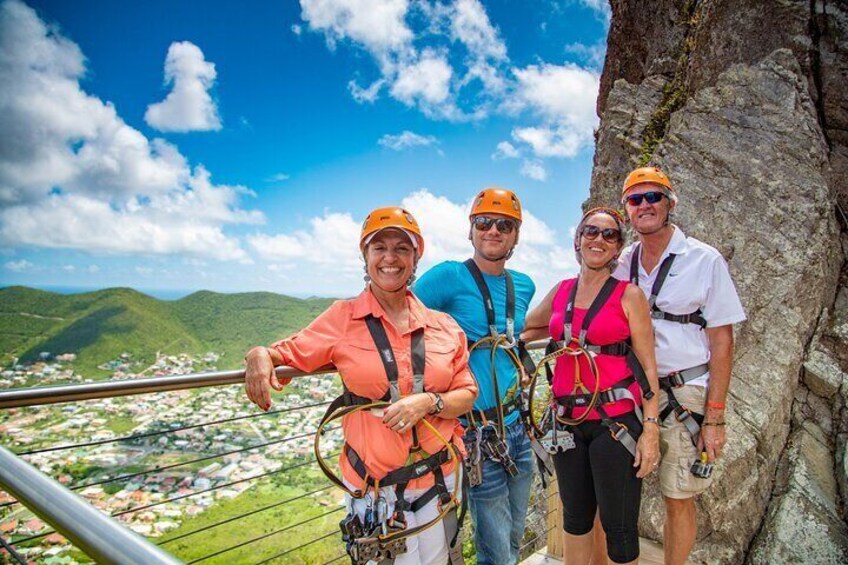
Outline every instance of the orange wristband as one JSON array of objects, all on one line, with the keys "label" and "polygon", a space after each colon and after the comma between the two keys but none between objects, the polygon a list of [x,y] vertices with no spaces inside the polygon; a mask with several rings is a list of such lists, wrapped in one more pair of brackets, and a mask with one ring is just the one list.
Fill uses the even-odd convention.
[{"label": "orange wristband", "polygon": [[724,402],[715,402],[707,401],[705,405],[706,408],[711,409],[716,409],[723,410],[727,407],[726,406]]}]

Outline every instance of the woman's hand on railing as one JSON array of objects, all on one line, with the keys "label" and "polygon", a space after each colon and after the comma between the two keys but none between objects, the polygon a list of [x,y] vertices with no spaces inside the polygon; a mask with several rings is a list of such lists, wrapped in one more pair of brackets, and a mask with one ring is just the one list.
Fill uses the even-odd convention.
[{"label": "woman's hand on railing", "polygon": [[255,347],[249,351],[245,358],[246,367],[245,372],[245,387],[248,398],[261,409],[265,411],[269,410],[271,406],[270,388],[279,391],[292,380],[284,378],[282,384],[277,378],[272,357],[268,349],[264,347]]}]

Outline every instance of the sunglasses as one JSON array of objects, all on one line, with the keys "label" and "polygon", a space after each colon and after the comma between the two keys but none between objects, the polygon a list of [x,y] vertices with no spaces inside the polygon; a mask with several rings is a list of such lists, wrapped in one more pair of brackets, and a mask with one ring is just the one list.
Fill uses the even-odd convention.
[{"label": "sunglasses", "polygon": [[516,229],[517,223],[514,219],[506,218],[492,218],[481,216],[477,216],[472,219],[472,224],[478,231],[485,232],[491,229],[492,225],[496,226],[498,232],[505,234],[511,233]]},{"label": "sunglasses", "polygon": [[581,235],[585,238],[590,240],[594,240],[600,235],[606,242],[613,243],[619,242],[621,238],[621,233],[618,229],[612,228],[606,228],[602,229],[593,225],[584,225],[581,231]]},{"label": "sunglasses", "polygon": [[643,200],[645,200],[650,204],[655,204],[661,201],[666,196],[664,192],[660,191],[651,191],[640,194],[635,194],[625,197],[625,201],[632,206],[638,206],[642,204]]}]

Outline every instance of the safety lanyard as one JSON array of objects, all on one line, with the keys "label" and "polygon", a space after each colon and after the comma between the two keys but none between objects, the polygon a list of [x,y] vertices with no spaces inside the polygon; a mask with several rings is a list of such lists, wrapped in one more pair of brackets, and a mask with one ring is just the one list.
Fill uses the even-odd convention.
[{"label": "safety lanyard", "polygon": [[[660,266],[660,268],[651,290],[651,294],[648,301],[650,309],[658,309],[655,305],[658,295],[670,271],[671,267],[676,255],[672,253],[665,258]],[[633,285],[639,286],[639,277],[640,253],[641,245],[636,245],[631,259],[630,270],[630,280]]]},{"label": "safety lanyard", "polygon": [[[380,319],[370,314],[364,318],[368,329],[377,348],[389,382],[390,401],[395,402],[401,398],[398,382],[399,372],[393,349]],[[411,341],[412,366],[414,375],[413,386],[413,393],[422,393],[424,386],[425,351],[423,327],[412,332]]]},{"label": "safety lanyard", "polygon": [[[582,349],[586,344],[586,337],[590,324],[603,306],[607,302],[618,283],[618,280],[611,277],[606,281],[593,301],[586,315],[583,319],[578,339],[578,344]],[[566,306],[564,316],[563,340],[567,343],[575,339],[573,332],[572,323],[574,312],[574,305],[579,283],[579,277],[572,286]]]},{"label": "safety lanyard", "polygon": [[[487,285],[479,268],[473,259],[469,259],[464,262],[465,267],[469,270],[483,298],[490,335],[496,338],[499,334],[495,321],[495,313],[491,294]],[[515,289],[511,274],[504,269],[506,288],[506,329],[505,334],[508,342],[512,344],[514,340],[515,314]]]}]

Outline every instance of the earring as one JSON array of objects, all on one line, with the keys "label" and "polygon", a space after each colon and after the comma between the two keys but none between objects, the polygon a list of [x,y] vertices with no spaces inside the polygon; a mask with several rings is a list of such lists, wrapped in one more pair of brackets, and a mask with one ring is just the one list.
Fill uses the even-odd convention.
[{"label": "earring", "polygon": [[364,282],[367,283],[371,282],[371,276],[366,273],[363,277]]},{"label": "earring", "polygon": [[412,286],[416,279],[416,275],[414,272],[409,278],[407,282],[407,286]]}]

